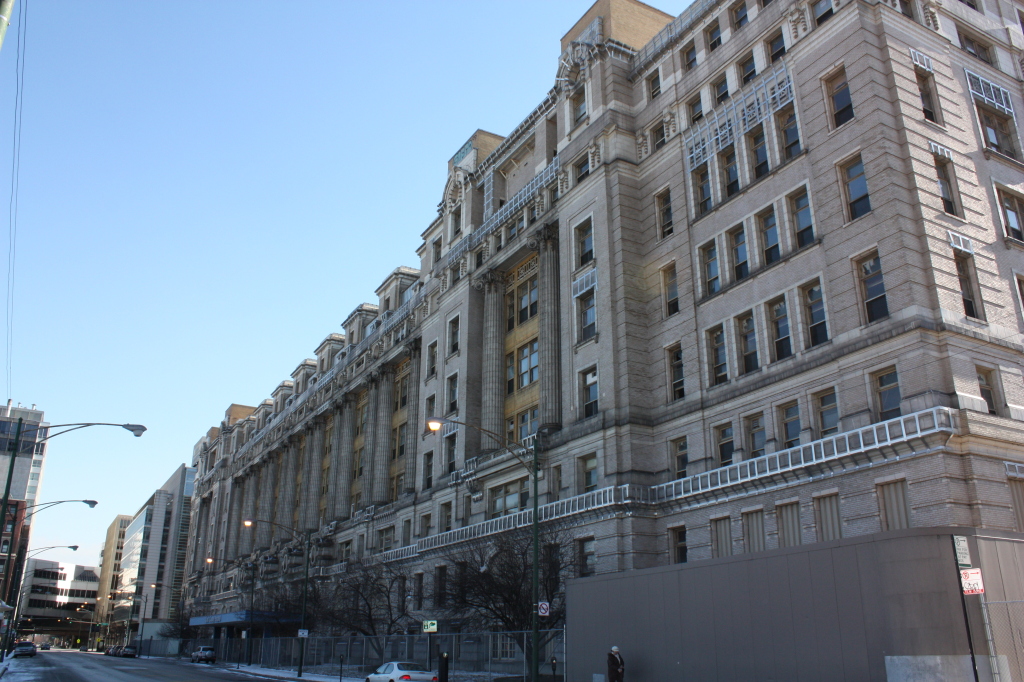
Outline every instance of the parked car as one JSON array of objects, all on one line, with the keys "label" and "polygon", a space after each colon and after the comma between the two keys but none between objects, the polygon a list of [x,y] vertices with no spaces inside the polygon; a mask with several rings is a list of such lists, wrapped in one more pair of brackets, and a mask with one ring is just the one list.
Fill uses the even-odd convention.
[{"label": "parked car", "polygon": [[113,655],[114,651],[117,647],[115,646],[110,646],[112,647],[107,647],[104,651],[104,655],[111,656]]},{"label": "parked car", "polygon": [[39,650],[46,651],[50,650],[51,648],[51,644],[47,642],[48,643],[43,643],[39,646]]},{"label": "parked car", "polygon": [[36,656],[37,648],[34,643],[27,641],[23,641],[16,644],[12,655],[13,657],[24,656]]},{"label": "parked car", "polygon": [[411,662],[385,662],[366,678],[366,682],[437,682],[437,674],[432,672],[425,666]]},{"label": "parked car", "polygon": [[136,657],[137,651],[136,647],[132,646],[124,646],[118,655],[122,657]]},{"label": "parked car", "polygon": [[192,663],[205,662],[212,664],[216,662],[216,652],[214,646],[201,646],[191,653],[191,659]]}]

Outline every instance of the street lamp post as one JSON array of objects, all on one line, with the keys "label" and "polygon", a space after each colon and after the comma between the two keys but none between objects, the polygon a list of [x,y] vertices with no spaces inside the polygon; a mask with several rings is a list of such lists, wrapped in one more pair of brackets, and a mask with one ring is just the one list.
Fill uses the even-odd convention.
[{"label": "street lamp post", "polygon": [[148,606],[148,596],[143,592],[141,595],[137,594],[133,596],[133,602],[137,601],[136,597],[141,596],[143,599],[143,606],[140,610],[139,629],[138,633],[139,641],[139,649],[137,656],[141,658],[142,654],[145,616],[145,611]]},{"label": "street lamp post", "polygon": [[[0,646],[0,662],[3,661],[7,650],[10,645],[10,640],[14,634],[11,625],[17,626],[18,620],[17,614],[20,607],[20,602],[21,590],[15,591],[11,612],[11,619],[6,632],[2,640],[3,646]],[[45,551],[52,549],[70,549],[75,552],[80,547],[77,545],[69,546],[50,546],[28,551],[26,554],[26,560]]]},{"label": "street lamp post", "polygon": [[[304,554],[304,570],[300,630],[306,630],[307,596],[308,592],[309,570],[312,530],[303,531],[305,545]],[[272,521],[261,519],[245,519],[242,524],[246,527],[251,527],[258,523],[266,523],[280,528],[292,534],[293,538],[297,538],[300,532],[294,529]],[[300,636],[299,641],[300,650],[297,677],[302,677],[304,660],[305,638]]]},{"label": "street lamp post", "polygon": [[[428,417],[426,424],[431,431],[438,431],[446,423],[466,426],[489,436],[510,452],[526,468],[532,479],[532,521],[531,525],[532,537],[532,593],[533,605],[531,617],[532,633],[531,644],[531,682],[539,682],[539,625],[538,616],[539,594],[539,526],[538,503],[538,455],[536,446],[529,448],[500,434],[467,423],[445,418]],[[532,462],[523,458],[532,450]]]}]

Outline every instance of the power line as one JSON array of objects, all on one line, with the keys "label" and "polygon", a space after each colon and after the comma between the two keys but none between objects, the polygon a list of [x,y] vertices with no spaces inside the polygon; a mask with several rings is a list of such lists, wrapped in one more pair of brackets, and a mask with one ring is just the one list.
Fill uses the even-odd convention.
[{"label": "power line", "polygon": [[12,396],[13,347],[14,331],[16,246],[17,240],[18,198],[20,183],[20,160],[25,62],[25,53],[27,41],[27,24],[28,0],[23,0],[19,5],[16,74],[16,95],[15,100],[12,157],[11,184],[9,207],[9,230],[6,309],[6,385],[8,397]]}]

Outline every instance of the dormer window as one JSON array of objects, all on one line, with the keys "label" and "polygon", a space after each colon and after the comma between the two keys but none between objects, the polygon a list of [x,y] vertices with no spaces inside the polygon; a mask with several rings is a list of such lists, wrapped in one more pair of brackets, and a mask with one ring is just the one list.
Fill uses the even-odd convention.
[{"label": "dormer window", "polygon": [[462,235],[462,215],[461,206],[455,208],[451,215],[452,227],[452,238],[453,240]]}]

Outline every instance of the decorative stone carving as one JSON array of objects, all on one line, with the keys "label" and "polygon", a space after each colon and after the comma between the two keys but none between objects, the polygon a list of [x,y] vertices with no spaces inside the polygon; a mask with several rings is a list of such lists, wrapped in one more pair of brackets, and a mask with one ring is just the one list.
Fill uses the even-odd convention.
[{"label": "decorative stone carving", "polygon": [[649,145],[647,133],[641,131],[636,134],[637,161],[640,161],[648,155],[649,151]]},{"label": "decorative stone carving", "polygon": [[925,0],[922,4],[925,25],[935,31],[939,31],[939,22],[936,9],[942,6],[941,0]]},{"label": "decorative stone carving", "polygon": [[666,137],[670,137],[676,134],[677,128],[676,114],[674,110],[668,107],[663,113],[662,118],[666,132]]},{"label": "decorative stone carving", "polygon": [[806,9],[803,4],[798,4],[788,12],[787,17],[789,19],[792,33],[794,39],[801,37],[808,31],[808,26],[806,13]]},{"label": "decorative stone carving", "polygon": [[589,166],[592,172],[601,162],[601,155],[600,146],[596,139],[595,139],[588,148],[588,152]]},{"label": "decorative stone carving", "polygon": [[564,170],[560,170],[557,175],[558,183],[558,190],[561,195],[569,191],[569,177],[568,173]]}]

